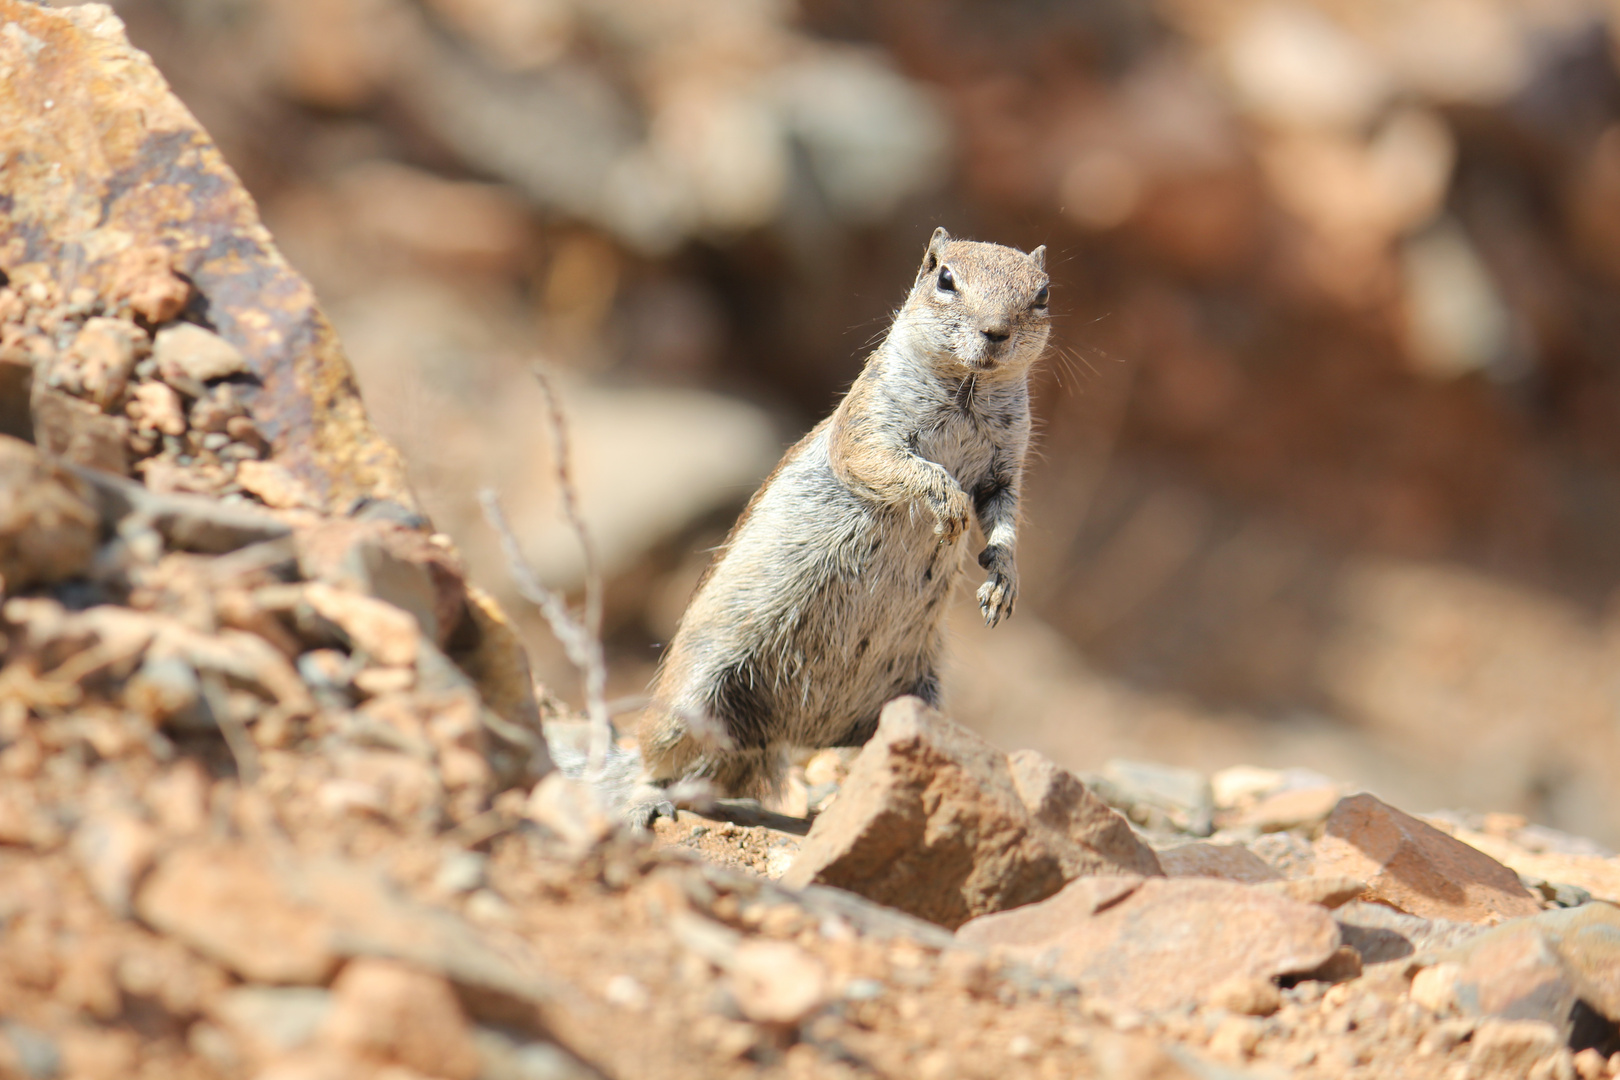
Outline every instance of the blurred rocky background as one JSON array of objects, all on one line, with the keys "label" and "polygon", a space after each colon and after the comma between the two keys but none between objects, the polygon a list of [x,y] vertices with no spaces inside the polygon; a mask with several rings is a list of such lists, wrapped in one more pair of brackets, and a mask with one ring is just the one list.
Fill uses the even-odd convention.
[{"label": "blurred rocky background", "polygon": [[[1365,785],[1412,809],[1483,806],[1620,843],[1620,422],[1620,8],[1600,0],[1098,0],[800,0],[121,0],[113,5],[252,190],[282,250],[313,283],[353,359],[371,415],[404,452],[421,502],[467,556],[471,576],[521,611],[476,504],[479,486],[498,487],[536,563],[553,584],[578,586],[582,567],[559,512],[544,400],[528,369],[543,364],[562,384],[583,505],[605,566],[614,693],[639,693],[713,545],[784,446],[828,410],[899,301],[931,229],[1052,251],[1056,347],[1039,378],[1040,452],[1029,483],[1019,616],[991,633],[963,605],[950,675],[951,711],[1006,749],[1029,745],[1078,770],[1134,756],[1213,770],[1238,762],[1305,767]],[[569,695],[574,677],[538,618],[525,624],[542,680]]]}]

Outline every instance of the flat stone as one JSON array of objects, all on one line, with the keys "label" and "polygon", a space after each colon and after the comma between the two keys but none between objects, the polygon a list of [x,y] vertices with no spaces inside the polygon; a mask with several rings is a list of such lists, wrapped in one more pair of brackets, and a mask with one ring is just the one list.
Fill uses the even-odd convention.
[{"label": "flat stone", "polygon": [[1513,871],[1475,849],[1364,792],[1341,800],[1325,824],[1324,834],[1315,844],[1317,873],[1352,877],[1367,882],[1367,896],[1423,917],[1487,924],[1540,913],[1541,908]]},{"label": "flat stone", "polygon": [[1169,1009],[1207,1002],[1216,988],[1234,978],[1267,979],[1313,971],[1331,959],[1340,946],[1340,931],[1326,910],[1247,885],[1202,878],[1092,878],[1078,880],[1050,899],[1018,909],[976,918],[958,930],[958,939],[968,944],[1001,947],[1021,959],[1049,958],[1056,973],[1074,981],[1083,991],[1143,1011]]},{"label": "flat stone", "polygon": [[566,776],[560,772],[552,772],[535,785],[526,803],[525,816],[545,829],[571,851],[581,855],[611,835],[619,820],[610,814],[599,791],[584,781]]},{"label": "flat stone", "polygon": [[1050,897],[1072,879],[1090,874],[1159,874],[1155,855],[1132,834],[1127,822],[1088,792],[1078,779],[1030,752],[1009,757],[912,697],[892,701],[884,710],[876,733],[855,761],[838,799],[816,819],[782,883],[795,888],[813,883],[837,886],[952,929],[977,916]]},{"label": "flat stone", "polygon": [[341,962],[361,955],[395,960],[446,978],[458,988],[462,1005],[481,1017],[502,1022],[527,1015],[550,994],[531,961],[509,941],[497,947],[455,913],[422,905],[400,895],[378,875],[363,868],[329,859],[310,859],[240,844],[201,841],[182,845],[162,858],[137,891],[134,910],[145,923],[172,935],[251,982],[323,986]]},{"label": "flat stone", "polygon": [[1246,765],[1237,765],[1216,772],[1210,778],[1211,792],[1217,807],[1226,810],[1253,804],[1257,800],[1283,789],[1286,783],[1286,775],[1282,770]]},{"label": "flat stone", "polygon": [[1248,883],[1256,883],[1280,880],[1282,876],[1273,867],[1241,845],[1204,842],[1195,842],[1157,850],[1156,855],[1165,874],[1171,877],[1205,877]]}]

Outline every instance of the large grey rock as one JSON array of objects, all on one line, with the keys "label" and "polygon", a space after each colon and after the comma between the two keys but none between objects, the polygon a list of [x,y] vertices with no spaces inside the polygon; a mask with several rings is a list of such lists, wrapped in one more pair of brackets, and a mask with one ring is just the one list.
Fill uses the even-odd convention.
[{"label": "large grey rock", "polygon": [[1090,793],[1075,776],[1028,750],[1009,757],[912,697],[892,701],[884,710],[876,733],[853,765],[838,800],[817,819],[783,881],[784,885],[832,884],[952,929],[971,918],[1044,899],[1077,877],[1096,874],[1161,874],[1155,855],[1135,837],[1126,821]]}]

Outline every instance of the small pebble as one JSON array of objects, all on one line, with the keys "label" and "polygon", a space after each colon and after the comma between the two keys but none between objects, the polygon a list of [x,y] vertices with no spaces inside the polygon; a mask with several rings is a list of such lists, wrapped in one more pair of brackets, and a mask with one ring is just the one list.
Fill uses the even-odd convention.
[{"label": "small pebble", "polygon": [[1260,1025],[1251,1018],[1232,1016],[1221,1022],[1209,1044],[1210,1052],[1216,1056],[1230,1060],[1242,1060],[1251,1055],[1257,1046],[1261,1036]]},{"label": "small pebble", "polygon": [[632,976],[621,974],[609,979],[604,989],[603,996],[609,1003],[637,1012],[645,1010],[650,1003],[650,996],[646,988]]},{"label": "small pebble", "polygon": [[882,996],[885,992],[885,985],[878,980],[865,978],[851,980],[843,989],[843,997],[850,1001],[865,1001],[874,1000]]},{"label": "small pebble", "polygon": [[1607,1070],[1607,1062],[1601,1053],[1594,1048],[1588,1047],[1574,1055],[1573,1064],[1577,1074],[1582,1080],[1602,1080]]},{"label": "small pebble", "polygon": [[435,886],[442,891],[449,893],[467,893],[483,887],[486,882],[487,856],[474,851],[453,851],[443,858],[435,878]]}]

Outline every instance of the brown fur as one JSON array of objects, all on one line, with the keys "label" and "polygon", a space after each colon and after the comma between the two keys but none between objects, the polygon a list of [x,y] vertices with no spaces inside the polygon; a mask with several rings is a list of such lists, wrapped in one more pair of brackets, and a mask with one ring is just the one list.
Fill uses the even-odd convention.
[{"label": "brown fur", "polygon": [[1044,248],[1029,255],[996,245],[954,241],[941,228],[931,240],[913,287],[890,330],[834,413],[791,448],[749,503],[701,581],[663,660],[640,731],[646,781],[657,787],[682,778],[707,778],[726,794],[760,796],[775,789],[786,747],[860,744],[870,737],[883,703],[912,692],[937,704],[943,616],[962,561],[970,513],[977,516],[988,542],[978,558],[989,574],[978,599],[990,625],[1012,613],[1017,591],[1015,548],[1019,489],[1029,433],[1027,373],[1044,348],[1048,332]]}]

